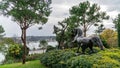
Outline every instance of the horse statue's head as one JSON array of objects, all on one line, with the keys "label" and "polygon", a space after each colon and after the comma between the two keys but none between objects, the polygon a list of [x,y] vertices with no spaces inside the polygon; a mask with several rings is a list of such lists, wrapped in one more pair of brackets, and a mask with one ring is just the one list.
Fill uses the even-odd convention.
[{"label": "horse statue's head", "polygon": [[83,34],[81,29],[79,28],[74,28],[72,31],[72,37],[75,39],[71,42],[75,42],[77,39],[77,38],[82,36],[82,34]]},{"label": "horse statue's head", "polygon": [[83,33],[81,29],[79,28],[75,28],[72,30],[72,34],[75,38],[76,35],[81,36],[82,36]]}]

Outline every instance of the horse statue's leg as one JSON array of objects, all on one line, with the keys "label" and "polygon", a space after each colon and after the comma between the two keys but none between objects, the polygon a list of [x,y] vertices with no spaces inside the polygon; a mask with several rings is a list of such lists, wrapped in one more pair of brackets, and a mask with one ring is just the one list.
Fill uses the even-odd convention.
[{"label": "horse statue's leg", "polygon": [[89,45],[90,52],[91,53],[89,54],[94,53],[93,46],[94,45]]},{"label": "horse statue's leg", "polygon": [[90,39],[88,46],[90,50],[90,53],[94,53],[93,46],[93,44],[91,40]]},{"label": "horse statue's leg", "polygon": [[77,53],[79,53],[79,48],[81,47],[81,43],[79,43],[78,46]]},{"label": "horse statue's leg", "polygon": [[81,46],[82,50],[82,54],[85,54],[85,51],[87,47],[87,45],[83,43]]}]

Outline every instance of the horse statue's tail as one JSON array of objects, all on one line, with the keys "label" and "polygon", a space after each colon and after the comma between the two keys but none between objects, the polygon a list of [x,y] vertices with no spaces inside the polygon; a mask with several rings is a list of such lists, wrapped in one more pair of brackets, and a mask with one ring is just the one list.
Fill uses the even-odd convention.
[{"label": "horse statue's tail", "polygon": [[91,35],[93,36],[90,36],[93,43],[99,46],[101,50],[105,50],[103,49],[105,48],[99,36],[95,35]]}]

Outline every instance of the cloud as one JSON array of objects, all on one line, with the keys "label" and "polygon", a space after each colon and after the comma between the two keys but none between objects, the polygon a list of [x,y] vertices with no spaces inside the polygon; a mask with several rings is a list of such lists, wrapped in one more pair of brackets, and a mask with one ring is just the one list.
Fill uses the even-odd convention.
[{"label": "cloud", "polygon": [[90,0],[101,5],[105,5],[109,8],[106,10],[110,12],[111,11],[115,11],[116,10],[120,11],[120,0]]},{"label": "cloud", "polygon": [[107,12],[107,13],[112,19],[116,18],[120,11],[118,11],[114,10],[116,11]]},{"label": "cloud", "polygon": [[15,22],[11,21],[11,18],[3,17],[5,16],[0,16],[0,25],[2,25],[5,31],[6,36],[13,36],[15,34],[20,36],[20,28],[19,27]]}]

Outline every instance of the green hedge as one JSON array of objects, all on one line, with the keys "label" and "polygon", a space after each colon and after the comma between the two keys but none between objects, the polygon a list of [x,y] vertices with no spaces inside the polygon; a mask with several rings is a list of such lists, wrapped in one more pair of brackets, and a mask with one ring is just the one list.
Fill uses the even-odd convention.
[{"label": "green hedge", "polygon": [[26,56],[26,61],[28,61],[39,60],[41,55],[42,54],[31,54]]},{"label": "green hedge", "polygon": [[96,47],[95,49],[97,52],[93,54],[88,54],[76,56],[75,49],[70,50],[72,49],[62,50],[57,50],[46,53],[42,55],[40,61],[41,59],[41,63],[42,63],[48,67],[51,68],[120,68],[120,49],[107,49],[104,51],[99,51],[98,47],[97,49]]},{"label": "green hedge", "polygon": [[76,57],[72,57],[72,58],[68,60],[66,64],[68,68],[120,68],[120,50],[118,49],[106,49],[108,50],[98,52],[98,53],[90,55],[81,55]]},{"label": "green hedge", "polygon": [[76,56],[75,55],[75,53],[73,51],[69,50],[62,50],[64,51],[60,50],[53,50],[55,51],[48,52],[42,55],[40,60],[41,62],[42,63],[47,66],[51,68],[65,68],[66,66],[66,61],[72,57]]}]

